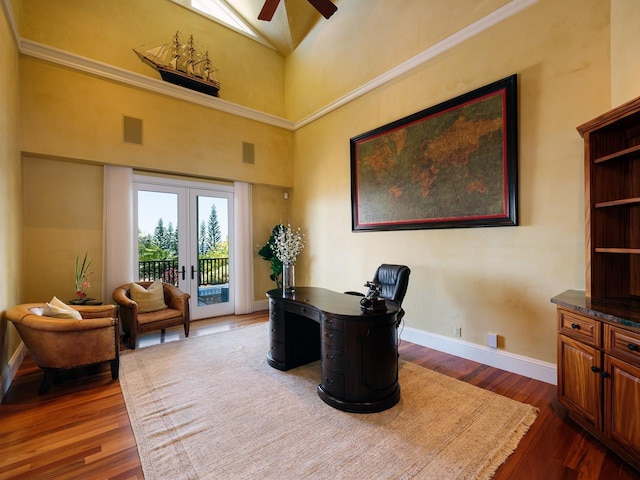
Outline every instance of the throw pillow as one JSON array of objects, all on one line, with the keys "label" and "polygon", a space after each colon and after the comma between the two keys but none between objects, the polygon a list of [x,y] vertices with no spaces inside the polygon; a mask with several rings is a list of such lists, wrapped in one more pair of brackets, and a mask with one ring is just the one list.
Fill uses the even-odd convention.
[{"label": "throw pillow", "polygon": [[132,283],[130,290],[131,299],[138,304],[138,312],[141,313],[151,312],[168,308],[164,301],[164,292],[163,285],[161,280],[155,280],[147,289],[136,283]]},{"label": "throw pillow", "polygon": [[80,313],[76,310],[67,305],[63,302],[58,299],[54,296],[51,301],[45,304],[45,308],[43,310],[43,316],[66,319],[72,319],[81,320],[82,318]]}]

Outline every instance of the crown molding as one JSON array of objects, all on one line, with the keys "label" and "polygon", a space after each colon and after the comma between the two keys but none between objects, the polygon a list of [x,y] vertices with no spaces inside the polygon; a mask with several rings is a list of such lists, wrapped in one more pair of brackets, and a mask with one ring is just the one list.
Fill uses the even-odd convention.
[{"label": "crown molding", "polygon": [[20,38],[13,16],[9,0],[1,0],[18,45],[20,53],[117,82],[159,93],[245,118],[292,131],[299,129],[334,111],[385,84],[394,80],[480,33],[536,3],[541,0],[513,0],[491,13],[437,43],[411,58],[298,121],[290,120],[194,91],[143,75],[135,73],[98,61],[26,39]]},{"label": "crown molding", "polygon": [[19,43],[19,53],[113,81],[155,92],[249,119],[289,130],[294,130],[294,123],[288,120],[215,97],[181,87],[167,82],[142,75],[82,56],[26,39],[21,39]]}]

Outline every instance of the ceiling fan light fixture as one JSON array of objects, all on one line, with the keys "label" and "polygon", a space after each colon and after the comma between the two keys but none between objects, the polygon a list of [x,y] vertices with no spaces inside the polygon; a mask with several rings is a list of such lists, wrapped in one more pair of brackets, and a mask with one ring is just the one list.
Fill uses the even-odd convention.
[{"label": "ceiling fan light fixture", "polygon": [[[311,5],[327,19],[328,19],[337,11],[337,7],[333,4],[331,0],[307,0]],[[280,0],[266,0],[258,16],[258,20],[271,21],[280,2]]]}]

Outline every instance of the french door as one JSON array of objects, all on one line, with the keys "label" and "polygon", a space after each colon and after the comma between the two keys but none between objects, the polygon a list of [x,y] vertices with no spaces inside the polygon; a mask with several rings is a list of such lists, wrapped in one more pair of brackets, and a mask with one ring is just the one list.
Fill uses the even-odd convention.
[{"label": "french door", "polygon": [[228,186],[141,176],[134,176],[134,224],[138,227],[134,245],[138,279],[142,281],[161,279],[190,294],[191,319],[197,319],[234,313],[233,266],[233,188]]}]

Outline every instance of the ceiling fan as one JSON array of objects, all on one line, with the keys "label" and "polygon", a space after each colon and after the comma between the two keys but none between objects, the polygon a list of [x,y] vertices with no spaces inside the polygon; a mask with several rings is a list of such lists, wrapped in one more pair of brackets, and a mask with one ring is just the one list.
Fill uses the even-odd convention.
[{"label": "ceiling fan", "polygon": [[[308,0],[311,5],[313,5],[327,20],[338,8],[333,4],[331,0]],[[271,21],[276,10],[279,4],[280,0],[266,0],[263,7],[258,16],[259,20]]]}]

